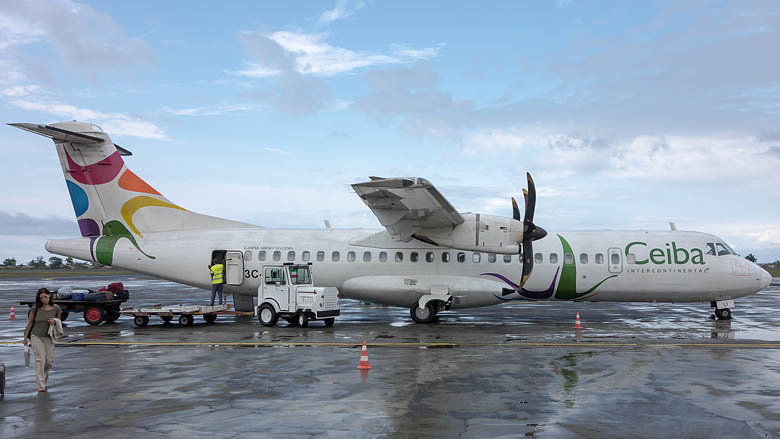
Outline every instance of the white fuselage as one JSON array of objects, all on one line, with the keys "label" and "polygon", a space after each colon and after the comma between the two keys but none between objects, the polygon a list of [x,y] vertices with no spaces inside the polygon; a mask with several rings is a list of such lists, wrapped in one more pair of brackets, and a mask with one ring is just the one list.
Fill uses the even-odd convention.
[{"label": "white fuselage", "polygon": [[[512,300],[652,301],[675,302],[727,300],[755,293],[765,287],[771,279],[760,267],[734,254],[707,254],[708,243],[723,243],[719,238],[699,232],[597,231],[550,232],[547,237],[534,242],[535,261],[532,275],[523,288],[513,288],[521,279],[522,263],[518,255],[504,256],[437,247],[415,240],[406,243],[394,242],[387,232],[361,229],[291,230],[243,228],[150,233],[143,238],[142,248],[155,259],[144,257],[127,239],[120,239],[114,251],[114,266],[204,288],[210,288],[210,273],[207,266],[215,250],[241,251],[243,258],[241,285],[225,285],[225,292],[255,297],[261,282],[263,266],[288,262],[312,264],[315,286],[337,287],[343,297],[408,308],[435,286],[445,286],[454,298],[452,308],[485,306]],[[48,241],[47,248],[50,252],[90,260],[89,238]]]}]

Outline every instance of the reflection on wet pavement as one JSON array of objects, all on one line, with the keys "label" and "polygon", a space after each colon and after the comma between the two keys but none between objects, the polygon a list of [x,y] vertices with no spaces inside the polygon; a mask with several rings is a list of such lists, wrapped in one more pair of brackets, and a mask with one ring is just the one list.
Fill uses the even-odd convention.
[{"label": "reflection on wet pavement", "polygon": [[[24,367],[20,345],[0,344],[0,359],[8,368],[7,394],[0,404],[0,437],[185,437],[190,438],[314,436],[343,437],[685,437],[770,437],[780,435],[780,342],[780,319],[775,310],[780,288],[775,287],[737,302],[732,321],[711,321],[709,304],[523,303],[443,313],[439,325],[411,325],[407,310],[343,301],[343,314],[331,329],[315,322],[305,329],[283,325],[267,329],[252,318],[220,318],[214,325],[198,320],[192,328],[155,321],[139,329],[127,317],[93,328],[73,314],[66,323],[66,336],[58,346],[48,394],[36,394],[33,369]],[[130,305],[204,303],[210,297],[207,291],[140,277],[120,278],[132,292]],[[0,310],[28,297],[41,282],[0,280]],[[9,320],[0,313],[0,342],[19,342],[25,319]],[[364,374],[357,370],[362,340],[368,341],[371,370]],[[267,347],[229,346],[231,342],[268,343]],[[77,279],[79,285],[92,287],[108,281]],[[584,329],[573,330],[575,312],[580,312]],[[67,345],[87,341],[115,343],[107,346]],[[141,345],[150,342],[169,343],[165,346]]]}]

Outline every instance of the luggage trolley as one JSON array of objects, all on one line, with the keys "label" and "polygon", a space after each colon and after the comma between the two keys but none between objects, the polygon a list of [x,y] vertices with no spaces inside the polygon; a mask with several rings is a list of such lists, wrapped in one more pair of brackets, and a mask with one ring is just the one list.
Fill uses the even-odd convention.
[{"label": "luggage trolley", "polygon": [[194,322],[194,316],[198,315],[202,315],[204,320],[208,323],[213,323],[219,315],[229,315],[252,316],[253,312],[248,312],[230,311],[230,304],[213,306],[182,305],[165,306],[159,304],[148,307],[134,308],[127,308],[122,310],[123,315],[133,316],[135,325],[139,327],[144,327],[148,325],[150,316],[155,316],[160,317],[164,324],[168,324],[177,315],[179,323],[183,326],[191,326]]}]

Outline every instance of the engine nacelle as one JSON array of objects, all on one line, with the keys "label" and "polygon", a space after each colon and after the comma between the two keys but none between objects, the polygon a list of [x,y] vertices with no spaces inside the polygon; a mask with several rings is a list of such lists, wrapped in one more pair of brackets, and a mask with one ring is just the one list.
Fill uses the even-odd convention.
[{"label": "engine nacelle", "polygon": [[463,250],[502,254],[518,254],[523,235],[523,222],[509,218],[489,215],[466,213],[461,215],[466,220],[461,224],[455,227],[429,228],[415,234],[415,236],[424,240],[428,240],[440,246]]}]

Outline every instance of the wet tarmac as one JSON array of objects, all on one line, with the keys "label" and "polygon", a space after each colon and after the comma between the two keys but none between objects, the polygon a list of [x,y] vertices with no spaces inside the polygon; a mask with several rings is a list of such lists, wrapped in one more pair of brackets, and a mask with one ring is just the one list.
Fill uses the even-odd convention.
[{"label": "wet tarmac", "polygon": [[[153,320],[146,328],[137,328],[128,317],[95,328],[73,313],[66,322],[65,337],[59,341],[48,393],[36,394],[33,369],[24,367],[21,343],[25,312],[16,306],[17,320],[8,320],[9,305],[33,297],[36,287],[70,285],[95,288],[120,279],[132,293],[128,305],[207,303],[209,292],[140,276],[89,278],[0,280],[0,359],[7,367],[6,395],[0,402],[0,437],[185,437],[189,438],[292,437],[720,437],[750,438],[780,437],[780,289],[776,286],[738,301],[732,322],[711,320],[709,304],[521,303],[443,313],[437,325],[414,325],[405,310],[342,300],[342,315],[331,329],[315,321],[306,330],[281,324],[268,329],[249,317],[220,318],[212,325],[198,319],[192,328]],[[371,370],[366,373],[357,370],[362,340],[367,341]],[[573,330],[575,312],[580,312],[584,329]]]}]

